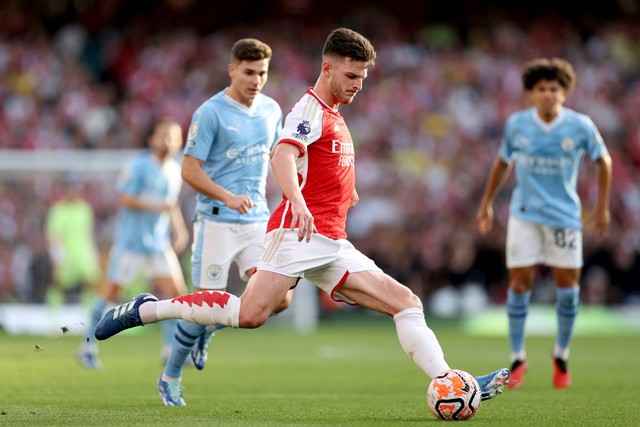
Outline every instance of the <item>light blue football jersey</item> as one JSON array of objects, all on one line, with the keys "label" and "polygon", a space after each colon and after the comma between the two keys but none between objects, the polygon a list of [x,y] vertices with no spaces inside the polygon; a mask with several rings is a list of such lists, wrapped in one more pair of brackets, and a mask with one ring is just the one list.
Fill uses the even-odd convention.
[{"label": "light blue football jersey", "polygon": [[[119,192],[153,203],[177,203],[182,183],[180,166],[176,160],[168,158],[163,165],[154,157],[152,153],[147,151],[138,155],[131,160],[121,173],[118,185]],[[171,243],[171,220],[169,212],[157,212],[136,210],[122,206],[119,211],[116,224],[116,233],[113,245],[128,251],[147,254],[162,253]]]},{"label": "light blue football jersey", "polygon": [[513,192],[510,207],[510,214],[518,218],[535,223],[556,228],[582,228],[581,211],[581,204],[577,191],[577,180],[583,157],[587,153],[591,161],[595,161],[608,152],[596,127],[590,118],[571,109],[564,107],[557,118],[551,124],[544,123],[537,114],[535,108],[526,109],[512,114],[507,121],[499,154],[505,162],[514,161],[516,180],[516,186]]},{"label": "light blue football jersey", "polygon": [[235,194],[249,196],[256,206],[244,215],[230,208],[223,203],[201,194],[196,195],[197,201],[193,220],[200,216],[214,221],[244,223],[268,221],[269,211],[266,198],[266,179],[269,166],[270,152],[281,131],[282,123],[282,111],[276,101],[263,94],[258,94],[250,108],[226,96],[226,88],[202,104],[193,114],[184,154],[200,159],[204,171],[214,182]]}]

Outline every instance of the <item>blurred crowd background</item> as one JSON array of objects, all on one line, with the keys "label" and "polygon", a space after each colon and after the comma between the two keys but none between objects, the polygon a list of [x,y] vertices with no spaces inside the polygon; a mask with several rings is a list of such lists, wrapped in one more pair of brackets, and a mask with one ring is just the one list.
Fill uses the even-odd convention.
[{"label": "blurred crowd background", "polygon": [[[378,51],[377,62],[353,104],[341,108],[357,145],[357,187],[361,200],[349,217],[349,238],[385,270],[427,299],[438,289],[477,285],[491,303],[502,304],[507,294],[503,246],[511,181],[495,202],[497,222],[491,235],[481,238],[475,229],[475,212],[508,115],[527,105],[520,83],[522,64],[536,57],[563,57],[575,65],[579,85],[566,104],[592,117],[602,134],[615,162],[611,201],[612,227],[604,238],[596,238],[585,230],[583,303],[612,305],[640,303],[640,4],[639,0],[584,1],[579,7],[544,1],[528,4],[526,10],[509,1],[341,1],[282,0],[278,1],[118,0],[4,0],[0,8],[0,159],[4,150],[79,150],[94,151],[144,148],[144,136],[155,116],[174,116],[186,131],[193,111],[206,99],[226,86],[230,47],[237,38],[260,37],[274,49],[266,93],[277,100],[285,113],[318,76],[323,42],[330,29],[346,25],[368,36]],[[51,279],[50,256],[43,232],[49,207],[66,192],[67,178],[55,180],[3,174],[0,183],[0,301],[40,302]],[[103,257],[108,252],[115,213],[114,180],[76,177],[73,185],[95,210],[96,243]],[[596,196],[594,167],[586,159],[579,183],[586,221]],[[193,192],[185,188],[183,209],[190,218]],[[281,197],[273,181],[268,189],[274,201]],[[541,283],[550,279],[544,269],[539,273]]]}]

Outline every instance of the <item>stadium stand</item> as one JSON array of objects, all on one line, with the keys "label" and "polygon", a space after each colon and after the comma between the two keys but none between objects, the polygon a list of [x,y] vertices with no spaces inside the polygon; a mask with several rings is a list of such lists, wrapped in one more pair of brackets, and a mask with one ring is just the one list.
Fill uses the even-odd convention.
[{"label": "stadium stand", "polygon": [[[491,235],[482,239],[474,230],[474,214],[489,166],[496,152],[504,119],[524,103],[518,74],[524,62],[539,55],[569,58],[578,72],[578,88],[566,104],[590,115],[601,131],[615,162],[611,205],[613,226],[603,241],[585,237],[585,276],[591,271],[603,272],[606,291],[588,295],[593,303],[622,304],[640,300],[640,156],[640,35],[638,2],[583,2],[580,11],[543,2],[527,15],[501,1],[483,2],[484,9],[470,1],[436,2],[397,0],[392,14],[381,2],[354,1],[339,19],[310,0],[251,1],[215,8],[216,3],[193,0],[137,1],[4,1],[0,18],[0,301],[41,302],[43,283],[49,275],[42,238],[43,220],[47,209],[57,197],[55,185],[44,185],[41,179],[17,177],[3,168],[3,150],[27,150],[36,154],[42,150],[84,150],[90,152],[137,149],[153,117],[169,113],[187,127],[192,109],[225,84],[228,46],[238,37],[253,36],[266,40],[275,49],[266,93],[278,100],[285,111],[315,79],[317,54],[327,28],[343,25],[356,27],[374,41],[379,57],[358,102],[342,110],[357,143],[359,204],[352,213],[348,231],[356,246],[376,260],[383,269],[427,297],[441,287],[480,283],[493,303],[501,303],[504,295],[503,241],[508,199],[505,191],[495,204],[499,225]],[[87,196],[94,206],[101,246],[106,249],[115,206],[99,195],[112,196],[104,180],[88,183]],[[587,213],[596,196],[586,192],[594,175],[587,165],[579,183]],[[341,2],[320,2],[329,10],[341,10]]]}]

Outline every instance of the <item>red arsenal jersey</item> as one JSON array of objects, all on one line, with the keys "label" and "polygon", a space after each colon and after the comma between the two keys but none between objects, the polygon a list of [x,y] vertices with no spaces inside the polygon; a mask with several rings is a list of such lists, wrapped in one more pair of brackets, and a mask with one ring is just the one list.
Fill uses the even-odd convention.
[{"label": "red arsenal jersey", "polygon": [[[296,162],[299,184],[308,208],[313,216],[317,232],[332,239],[346,239],[346,218],[355,184],[354,149],[351,136],[341,115],[322,101],[311,87],[287,115],[278,143],[288,143],[298,146],[301,154]],[[291,224],[290,203],[283,194],[283,201],[272,214],[268,224],[268,231],[278,228],[290,228]]]}]

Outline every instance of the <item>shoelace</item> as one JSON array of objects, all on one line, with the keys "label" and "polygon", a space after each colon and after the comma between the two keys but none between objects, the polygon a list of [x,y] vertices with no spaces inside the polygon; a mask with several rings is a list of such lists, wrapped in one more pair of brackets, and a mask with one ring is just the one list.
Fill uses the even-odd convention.
[{"label": "shoelace", "polygon": [[[475,377],[478,382],[481,389],[481,400],[487,400],[493,397],[498,394],[498,390],[497,383],[492,384],[498,373],[493,373],[478,377]],[[502,373],[500,370],[500,374]]]},{"label": "shoelace", "polygon": [[170,397],[173,401],[178,401],[182,399],[182,388],[180,382],[176,380],[177,381],[170,381],[164,382],[168,385],[167,386],[166,388]]},{"label": "shoelace", "polygon": [[197,348],[199,353],[203,354],[207,353],[212,340],[213,334],[203,334],[199,339]]}]

